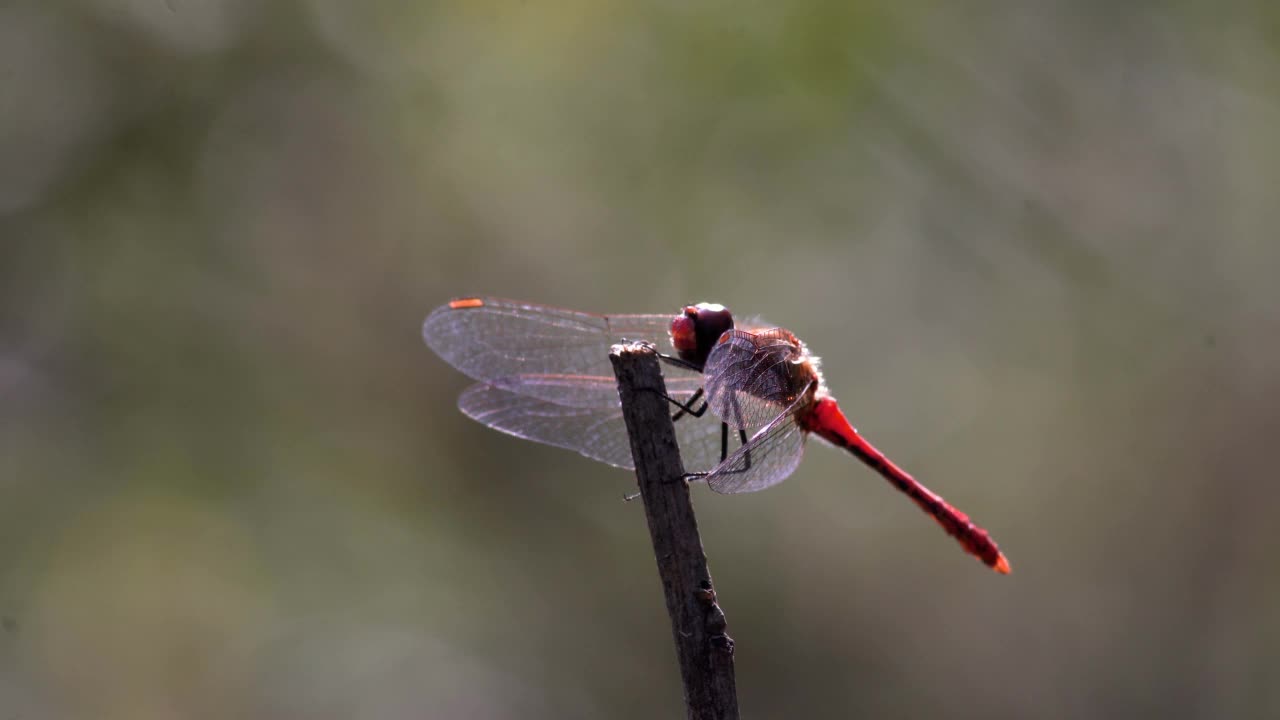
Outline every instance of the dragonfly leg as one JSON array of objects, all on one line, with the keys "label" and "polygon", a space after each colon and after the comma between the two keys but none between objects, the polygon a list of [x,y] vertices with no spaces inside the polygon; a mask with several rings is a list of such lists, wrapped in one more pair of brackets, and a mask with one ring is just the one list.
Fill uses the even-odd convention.
[{"label": "dragonfly leg", "polygon": [[674,356],[661,353],[657,353],[658,359],[669,364],[701,374],[704,368]]},{"label": "dragonfly leg", "polygon": [[[741,445],[746,445],[748,440],[742,417],[742,412],[736,394],[731,399],[731,403],[734,415],[737,421],[738,431]],[[751,460],[749,449],[744,456],[744,466],[741,470],[744,472],[751,469]],[[727,439],[723,438],[724,433],[727,431],[727,424],[723,425],[722,432],[722,463],[724,460],[723,454],[727,451]]]},{"label": "dragonfly leg", "polygon": [[691,417],[698,418],[702,417],[706,412],[709,406],[709,401],[704,401],[701,407],[695,411],[682,407],[681,412],[676,413],[672,418],[673,422],[679,420],[686,411]]},{"label": "dragonfly leg", "polygon": [[[721,455],[720,462],[723,463],[728,458],[729,428],[727,423],[721,422]],[[722,470],[724,474],[730,475],[743,473],[751,469],[750,450],[744,454],[744,466],[740,468]],[[684,476],[686,480],[704,479],[710,472],[697,472],[695,473],[688,473]],[[739,428],[738,434],[741,445],[746,445],[748,440],[746,430]]]},{"label": "dragonfly leg", "polygon": [[691,409],[698,399],[704,394],[704,388],[699,388],[690,398],[686,404],[680,404],[668,396],[666,399],[681,408],[679,412],[675,413],[672,417],[673,422],[677,421],[686,413],[693,417],[698,418],[702,416],[707,410],[709,405],[709,401],[704,401],[701,408],[695,411]]},{"label": "dragonfly leg", "polygon": [[[721,422],[721,455],[720,462],[723,463],[728,458],[729,427],[727,423]],[[726,474],[737,474],[749,471],[752,466],[750,450],[747,450],[743,458],[743,467],[735,469],[729,469],[722,471]],[[738,434],[741,446],[746,446],[748,439],[745,428],[738,428]],[[692,474],[687,474],[686,478],[693,476],[704,477],[709,473],[694,473]]]},{"label": "dragonfly leg", "polygon": [[[691,397],[687,403],[683,403],[676,399],[664,393],[659,393],[666,401],[680,409],[680,410],[672,416],[672,422],[677,421],[686,414],[696,418],[702,417],[706,412],[709,406],[709,402],[704,400],[701,407],[695,410],[694,406],[703,393],[703,389],[699,388]],[[657,393],[657,389],[645,388],[644,390]]]}]

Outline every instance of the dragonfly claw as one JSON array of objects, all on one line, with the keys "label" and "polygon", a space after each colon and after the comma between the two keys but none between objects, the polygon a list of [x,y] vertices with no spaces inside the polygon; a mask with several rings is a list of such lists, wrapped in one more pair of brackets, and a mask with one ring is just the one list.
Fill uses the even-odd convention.
[{"label": "dragonfly claw", "polygon": [[657,351],[657,347],[655,343],[651,341],[643,339],[631,339],[624,337],[621,340],[621,344],[632,344],[641,346],[648,350],[656,352]]}]

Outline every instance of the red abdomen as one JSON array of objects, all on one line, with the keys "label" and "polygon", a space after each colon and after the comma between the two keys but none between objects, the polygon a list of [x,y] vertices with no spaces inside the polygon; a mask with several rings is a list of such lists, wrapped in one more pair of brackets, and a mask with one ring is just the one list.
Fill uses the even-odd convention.
[{"label": "red abdomen", "polygon": [[939,496],[926,488],[905,471],[898,467],[857,433],[832,398],[825,397],[817,400],[797,419],[804,430],[814,433],[832,443],[849,451],[875,470],[937,521],[947,533],[954,537],[964,549],[998,572],[1006,574],[1010,572],[1010,565],[988,533],[972,522],[966,514],[951,506]]}]

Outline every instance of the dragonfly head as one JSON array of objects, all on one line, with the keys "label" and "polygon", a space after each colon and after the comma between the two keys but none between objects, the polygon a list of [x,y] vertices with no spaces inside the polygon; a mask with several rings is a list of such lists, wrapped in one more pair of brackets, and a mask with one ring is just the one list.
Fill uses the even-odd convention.
[{"label": "dragonfly head", "polygon": [[731,312],[722,305],[709,303],[700,303],[696,305],[687,306],[671,321],[670,332],[672,344],[680,358],[701,368],[705,363],[712,349],[721,336],[735,326]]}]

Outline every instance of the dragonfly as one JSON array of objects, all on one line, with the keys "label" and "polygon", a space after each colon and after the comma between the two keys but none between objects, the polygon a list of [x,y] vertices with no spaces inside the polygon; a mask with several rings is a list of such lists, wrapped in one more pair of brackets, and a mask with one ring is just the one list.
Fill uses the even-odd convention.
[{"label": "dragonfly", "polygon": [[[664,378],[688,478],[703,480],[715,492],[729,494],[759,491],[782,482],[797,469],[811,434],[857,457],[928,514],[967,552],[998,573],[1008,574],[1012,567],[988,532],[878,451],[852,426],[825,384],[818,360],[792,332],[757,319],[739,323],[725,306],[708,302],[685,306],[675,314],[598,314],[492,297],[468,297],[453,300],[429,313],[422,328],[426,344],[450,365],[477,381],[462,393],[457,404],[464,414],[493,429],[532,441],[573,450],[589,458],[622,468],[634,468],[608,347],[623,341],[669,342],[674,354],[659,353],[669,371]],[[701,420],[709,410],[719,422]],[[735,436],[738,446],[730,453],[730,436]]]}]

